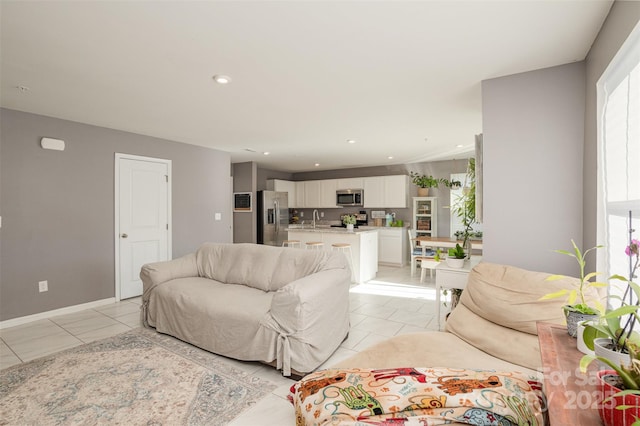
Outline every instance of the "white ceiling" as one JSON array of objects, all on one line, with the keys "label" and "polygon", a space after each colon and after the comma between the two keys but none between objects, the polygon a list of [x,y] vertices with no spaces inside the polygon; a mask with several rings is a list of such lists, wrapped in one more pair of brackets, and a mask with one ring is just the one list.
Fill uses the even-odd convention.
[{"label": "white ceiling", "polygon": [[[473,150],[474,135],[482,132],[480,84],[481,80],[583,60],[610,9],[612,1],[586,0],[516,1],[275,1],[37,2],[1,1],[1,103],[3,107],[229,151],[234,162],[256,161],[263,167],[293,172],[405,163],[465,157]],[[212,82],[213,74],[228,74],[233,82],[224,86]]]}]

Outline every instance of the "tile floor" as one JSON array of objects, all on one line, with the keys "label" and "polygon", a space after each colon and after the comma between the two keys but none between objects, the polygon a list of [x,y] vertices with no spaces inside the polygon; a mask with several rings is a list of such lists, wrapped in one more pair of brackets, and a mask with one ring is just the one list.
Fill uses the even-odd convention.
[{"label": "tile floor", "polygon": [[[427,276],[424,285],[419,282],[420,270],[411,278],[410,268],[385,267],[381,266],[376,279],[363,284],[353,286],[350,294],[351,316],[351,329],[348,337],[330,358],[320,368],[328,367],[378,342],[398,334],[437,329],[434,281]],[[70,314],[32,322],[27,324],[0,330],[0,369],[31,360],[86,343],[118,334],[140,326],[140,298],[133,298],[114,304]],[[292,406],[285,398],[293,381],[281,376],[275,369],[256,363],[238,361],[220,357],[225,361],[242,370],[280,385],[276,390],[230,423],[235,426],[274,425],[295,424]],[[441,314],[447,313],[446,307]]]}]

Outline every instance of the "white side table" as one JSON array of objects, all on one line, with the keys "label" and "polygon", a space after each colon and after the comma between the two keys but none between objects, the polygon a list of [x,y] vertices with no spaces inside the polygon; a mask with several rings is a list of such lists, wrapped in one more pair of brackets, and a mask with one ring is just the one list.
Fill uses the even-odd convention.
[{"label": "white side table", "polygon": [[481,260],[481,256],[471,256],[471,258],[465,261],[463,268],[452,268],[446,265],[446,261],[441,261],[436,267],[436,298],[437,312],[438,330],[441,330],[441,314],[440,316],[441,305],[440,298],[442,289],[465,289],[467,284],[468,275],[472,268],[478,264]]}]

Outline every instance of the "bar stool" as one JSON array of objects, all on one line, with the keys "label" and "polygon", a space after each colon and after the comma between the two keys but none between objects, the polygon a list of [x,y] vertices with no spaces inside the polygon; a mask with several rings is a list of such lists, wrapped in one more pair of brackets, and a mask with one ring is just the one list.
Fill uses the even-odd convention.
[{"label": "bar stool", "polygon": [[[355,271],[353,269],[353,259],[351,247],[351,244],[347,243],[333,243],[331,249],[337,251],[339,251],[345,254],[349,263],[350,267],[352,271],[352,282],[354,281],[353,279]],[[348,256],[347,254],[348,251]]]},{"label": "bar stool", "polygon": [[284,240],[282,244],[282,247],[301,248],[301,242],[298,240]]},{"label": "bar stool", "polygon": [[323,242],[315,241],[309,241],[311,242],[306,242],[306,248],[309,249],[315,249],[319,250],[323,248],[324,244]]}]

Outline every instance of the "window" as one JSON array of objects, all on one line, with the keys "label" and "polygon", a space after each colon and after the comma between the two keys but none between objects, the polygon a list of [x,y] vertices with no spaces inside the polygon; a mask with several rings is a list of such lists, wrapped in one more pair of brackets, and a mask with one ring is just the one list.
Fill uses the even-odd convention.
[{"label": "window", "polygon": [[[598,164],[599,183],[598,196],[598,243],[605,245],[604,254],[598,256],[598,270],[609,276],[613,274],[628,276],[629,270],[629,259],[625,252],[629,237],[629,211],[633,219],[633,228],[638,229],[633,237],[637,239],[640,233],[640,25],[635,28],[598,82],[598,143],[599,147]],[[610,294],[621,296],[625,286],[620,286],[612,283]],[[611,299],[612,305],[617,305],[615,299]]]}]

